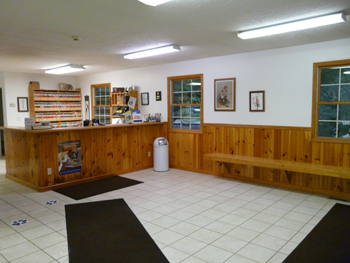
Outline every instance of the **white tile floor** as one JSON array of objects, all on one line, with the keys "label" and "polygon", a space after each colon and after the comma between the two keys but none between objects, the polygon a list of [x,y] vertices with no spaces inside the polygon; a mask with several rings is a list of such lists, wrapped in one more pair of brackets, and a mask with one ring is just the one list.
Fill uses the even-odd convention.
[{"label": "white tile floor", "polygon": [[[81,202],[87,202],[119,198],[123,197],[171,263],[181,262],[188,263],[210,263],[223,262],[228,263],[259,262],[280,263],[295,248],[337,201],[320,196],[258,185],[201,174],[172,169],[168,172],[160,173],[150,169],[128,174],[123,176],[145,182],[141,184],[78,201],[71,199],[52,191],[39,193],[5,178],[5,158],[0,156],[0,262],[27,263],[68,262],[68,255],[64,205]],[[57,201],[57,204],[47,205],[51,201]],[[15,221],[19,225],[12,225]]]}]

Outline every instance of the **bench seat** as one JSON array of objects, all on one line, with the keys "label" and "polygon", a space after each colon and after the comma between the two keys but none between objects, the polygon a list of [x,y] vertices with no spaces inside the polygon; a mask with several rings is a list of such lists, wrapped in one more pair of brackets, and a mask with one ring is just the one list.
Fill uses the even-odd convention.
[{"label": "bench seat", "polygon": [[[248,165],[265,168],[278,169],[284,171],[284,173],[288,171],[320,175],[339,178],[350,179],[350,168],[316,164],[274,159],[247,156],[227,154],[221,153],[211,153],[209,154],[204,154],[204,158],[208,160],[220,162],[225,164],[230,163],[237,164]],[[286,173],[286,174],[290,181],[290,176]],[[225,165],[228,170],[229,172],[229,166]]]}]

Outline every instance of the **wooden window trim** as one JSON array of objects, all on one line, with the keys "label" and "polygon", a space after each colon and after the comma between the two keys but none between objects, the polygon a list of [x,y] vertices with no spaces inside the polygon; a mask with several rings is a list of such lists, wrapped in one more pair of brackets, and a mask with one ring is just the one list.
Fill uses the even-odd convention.
[{"label": "wooden window trim", "polygon": [[[339,67],[346,66],[350,65],[350,58],[345,60],[341,60],[324,62],[314,63],[313,66],[313,88],[312,119],[312,141],[319,142],[343,143],[350,143],[350,139],[338,138],[318,137],[318,113],[319,91],[319,86],[321,75],[319,74],[321,69],[325,68],[334,67]],[[331,104],[349,104],[342,102],[338,102],[336,103],[328,103]],[[326,102],[322,104],[327,104]]]},{"label": "wooden window trim", "polygon": [[[204,113],[203,102],[203,90],[204,92],[203,83],[203,74],[192,74],[194,75],[189,75],[177,76],[169,77],[167,78],[168,92],[168,131],[171,132],[185,133],[202,134],[203,132],[203,117]],[[172,93],[171,82],[174,81],[186,80],[190,80],[191,79],[200,79],[201,81],[201,101],[200,105],[201,109],[200,116],[200,130],[182,129],[173,129],[172,126],[172,110],[171,112],[172,102],[171,104]],[[200,104],[186,104],[186,106],[189,106],[198,105]]]},{"label": "wooden window trim", "polygon": [[[105,87],[109,87],[110,92],[111,94],[111,83],[105,83],[101,84],[95,84],[91,85],[91,91],[90,89],[91,99],[91,106],[92,104],[91,110],[91,114],[92,118],[90,119],[94,119],[94,109],[97,107],[109,107],[112,105],[95,105],[94,102],[94,96],[95,94],[94,89],[99,88]],[[111,103],[111,99],[110,97],[110,101]],[[110,118],[111,119],[112,119],[111,115]]]}]

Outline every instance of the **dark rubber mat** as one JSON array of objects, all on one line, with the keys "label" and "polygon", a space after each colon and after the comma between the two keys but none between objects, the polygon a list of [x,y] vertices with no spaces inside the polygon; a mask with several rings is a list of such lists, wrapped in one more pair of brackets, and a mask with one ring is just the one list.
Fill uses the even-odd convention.
[{"label": "dark rubber mat", "polygon": [[305,238],[283,262],[288,263],[304,262],[307,263],[350,263],[350,225],[349,221],[350,215],[350,206],[340,204],[336,204],[324,217]]},{"label": "dark rubber mat", "polygon": [[123,199],[110,200],[69,205],[65,205],[66,216],[69,259],[69,263],[78,263],[82,262],[87,263],[107,263],[115,262],[122,263],[126,262],[131,263],[140,262],[165,263],[169,262],[137,218]]},{"label": "dark rubber mat", "polygon": [[54,191],[74,199],[78,200],[90,197],[96,195],[101,194],[112,191],[138,184],[143,182],[134,180],[119,176],[115,176],[95,181],[81,184],[67,187],[54,190]]}]

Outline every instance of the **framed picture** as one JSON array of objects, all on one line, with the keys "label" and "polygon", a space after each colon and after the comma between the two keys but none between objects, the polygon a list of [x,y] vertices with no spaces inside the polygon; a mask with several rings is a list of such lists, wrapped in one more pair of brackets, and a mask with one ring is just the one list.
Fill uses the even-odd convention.
[{"label": "framed picture", "polygon": [[28,106],[28,98],[26,97],[17,97],[18,112],[27,112],[29,111]]},{"label": "framed picture", "polygon": [[147,92],[145,93],[141,93],[141,104],[144,105],[149,105],[149,93]]},{"label": "framed picture", "polygon": [[59,83],[59,89],[62,90],[66,90],[66,83]]},{"label": "framed picture", "polygon": [[156,101],[161,101],[161,91],[156,91]]},{"label": "framed picture", "polygon": [[215,79],[214,82],[214,110],[217,111],[235,111],[235,93],[236,87],[235,89],[236,79],[234,78],[229,78],[227,79]]},{"label": "framed picture", "polygon": [[249,108],[250,106],[250,112],[264,112],[265,110],[265,91],[250,91],[249,100],[250,98]]}]

